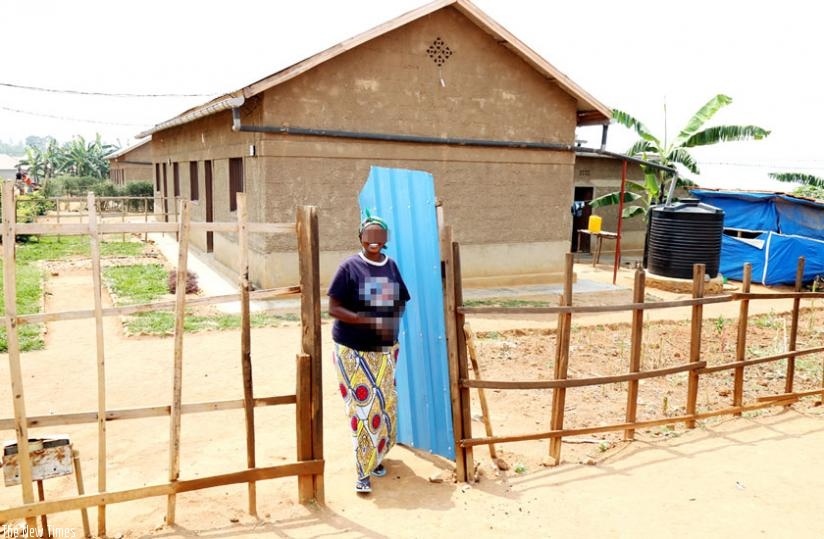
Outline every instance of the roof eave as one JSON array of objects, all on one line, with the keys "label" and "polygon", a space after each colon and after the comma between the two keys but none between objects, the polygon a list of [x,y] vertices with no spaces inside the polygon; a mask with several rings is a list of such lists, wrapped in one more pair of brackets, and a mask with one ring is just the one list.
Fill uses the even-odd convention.
[{"label": "roof eave", "polygon": [[196,107],[182,114],[160,123],[151,128],[136,135],[137,139],[150,136],[157,132],[173,127],[188,123],[215,113],[242,106],[245,101],[243,96],[236,96],[232,94],[227,94],[198,107]]}]

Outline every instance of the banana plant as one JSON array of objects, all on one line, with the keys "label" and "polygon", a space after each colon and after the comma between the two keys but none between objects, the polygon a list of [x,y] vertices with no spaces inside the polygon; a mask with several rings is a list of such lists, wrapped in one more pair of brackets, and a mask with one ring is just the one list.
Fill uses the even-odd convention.
[{"label": "banana plant", "polygon": [[[770,131],[754,125],[732,125],[703,127],[720,109],[732,103],[732,98],[718,93],[695,113],[671,143],[657,137],[641,122],[626,112],[617,109],[613,109],[613,121],[635,131],[640,138],[626,151],[626,155],[677,170],[684,169],[688,172],[696,175],[701,174],[697,162],[688,150],[690,148],[734,141],[760,140],[769,135]],[[637,203],[623,208],[622,218],[627,219],[639,216],[647,216],[650,206],[663,202],[666,182],[672,179],[671,174],[657,168],[641,165],[644,175],[644,182],[627,181],[624,197],[625,204]],[[612,192],[590,201],[592,208],[614,205],[620,202],[620,192]],[[694,185],[693,182],[679,173],[677,181],[680,186]]]},{"label": "banana plant", "polygon": [[795,172],[788,172],[774,173],[768,173],[769,178],[784,182],[789,182],[799,184],[792,192],[792,194],[813,198],[819,200],[824,200],[824,178],[810,174]]},{"label": "banana plant", "polygon": [[107,156],[119,149],[115,145],[103,143],[98,133],[94,141],[87,142],[82,136],[77,136],[60,147],[54,139],[50,139],[45,149],[37,146],[27,146],[26,151],[27,156],[20,164],[30,167],[30,173],[39,178],[47,179],[52,177],[56,174],[62,174],[76,176],[86,176],[101,179],[107,178],[109,173],[109,165]]}]

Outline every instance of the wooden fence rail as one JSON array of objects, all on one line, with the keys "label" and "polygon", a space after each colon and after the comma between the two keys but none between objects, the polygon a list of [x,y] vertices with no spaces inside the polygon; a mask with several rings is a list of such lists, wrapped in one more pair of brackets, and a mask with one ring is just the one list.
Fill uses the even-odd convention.
[{"label": "wooden fence rail", "polygon": [[[446,279],[454,299],[446,301],[447,319],[452,318],[461,328],[466,314],[557,314],[555,364],[553,380],[483,380],[476,374],[472,380],[466,374],[465,355],[460,349],[466,346],[460,339],[449,340],[450,360],[460,363],[450,368],[453,398],[460,410],[452,416],[458,424],[455,429],[459,457],[456,462],[460,466],[473,461],[472,448],[476,446],[535,440],[549,440],[549,456],[556,464],[560,462],[562,439],[568,436],[623,431],[625,440],[633,440],[637,429],[681,423],[692,429],[698,420],[723,415],[736,415],[773,406],[786,406],[806,396],[824,395],[824,388],[801,391],[794,391],[795,359],[802,356],[824,352],[824,345],[797,349],[798,324],[801,301],[824,297],[822,292],[802,292],[804,257],[799,258],[794,292],[750,293],[751,266],[746,263],[741,292],[704,298],[705,267],[699,264],[694,267],[692,299],[645,303],[645,272],[639,268],[635,275],[632,304],[604,306],[575,306],[572,301],[573,261],[571,253],[566,259],[564,290],[558,307],[467,307],[462,304],[460,286],[459,244],[453,242],[452,249],[444,249]],[[575,362],[569,342],[573,314],[617,312],[628,311],[630,315],[631,341],[627,373],[583,378],[568,378],[569,365]],[[528,389],[551,389],[553,393],[548,418],[550,429],[542,432],[480,437],[472,436],[469,389],[523,390]],[[642,341],[644,326],[643,315],[646,310],[691,307],[689,348],[683,356],[688,360],[682,365],[646,370],[641,369]],[[622,423],[571,428],[564,428],[564,410],[567,390],[588,386],[620,383],[627,382],[626,420]],[[747,358],[746,340],[749,304],[754,300],[792,299],[792,306],[787,351],[762,357]],[[708,366],[701,349],[704,305],[734,302],[740,303],[735,360],[719,365]],[[684,415],[637,421],[638,385],[640,380],[669,376],[686,372],[688,383]],[[777,361],[787,359],[785,391],[781,394],[759,397],[756,402],[745,404],[742,399],[745,367]],[[701,376],[722,371],[733,371],[732,406],[710,411],[697,411],[697,399]],[[470,467],[457,471],[457,477],[469,480],[475,475]]]},{"label": "wooden fence rail", "polygon": [[[296,223],[248,223],[245,194],[238,193],[238,221],[234,223],[191,223],[189,217],[189,201],[181,200],[173,222],[104,222],[98,211],[102,202],[91,194],[85,200],[77,199],[87,212],[84,223],[16,223],[15,211],[2,214],[5,317],[14,417],[0,419],[0,429],[16,431],[17,448],[28,447],[28,428],[98,423],[98,492],[64,497],[49,501],[35,501],[32,483],[32,463],[28,451],[19,450],[22,504],[0,509],[0,522],[26,517],[28,528],[36,528],[35,517],[44,514],[98,506],[97,536],[106,536],[106,505],[155,496],[167,496],[166,524],[175,524],[176,493],[237,483],[248,483],[249,513],[256,515],[256,482],[277,477],[298,476],[298,501],[323,503],[322,405],[319,265],[317,212],[315,207],[298,207]],[[30,417],[26,411],[18,328],[23,324],[93,318],[96,322],[97,384],[97,410]],[[169,404],[125,409],[106,409],[106,359],[102,318],[158,310],[174,310],[175,317],[172,394]],[[91,242],[92,273],[94,284],[94,309],[62,312],[19,315],[16,310],[15,238],[19,234],[89,235]],[[244,393],[243,399],[192,403],[182,403],[182,363],[184,340],[183,321],[186,307],[241,301],[241,342],[239,347]],[[99,245],[102,235],[113,232],[143,234],[164,232],[177,234],[179,242],[177,295],[174,301],[110,308],[103,308]],[[297,380],[295,394],[254,398],[253,393],[249,301],[298,293],[301,299],[301,342],[295,366]],[[170,417],[169,479],[167,483],[115,491],[107,491],[107,465],[106,428],[107,422],[159,416]],[[245,412],[247,469],[195,479],[180,479],[180,415],[240,408]],[[237,232],[240,264],[239,293],[188,300],[185,293],[188,238],[192,231]],[[295,234],[297,238],[300,285],[251,292],[247,251],[249,233]],[[257,466],[255,455],[254,408],[275,405],[295,405],[297,452],[295,463],[263,467]],[[16,202],[11,181],[3,185],[2,206],[13,207]]]}]

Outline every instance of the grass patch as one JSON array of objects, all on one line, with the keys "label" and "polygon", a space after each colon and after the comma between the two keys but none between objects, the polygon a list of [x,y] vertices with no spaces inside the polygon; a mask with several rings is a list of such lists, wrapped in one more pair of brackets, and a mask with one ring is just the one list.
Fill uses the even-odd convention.
[{"label": "grass patch", "polygon": [[124,305],[150,303],[168,293],[167,284],[168,272],[161,264],[137,264],[133,265],[114,266],[104,269],[103,276],[111,292],[117,296],[117,305]]},{"label": "grass patch", "polygon": [[[130,335],[174,335],[175,317],[174,313],[166,311],[159,312],[139,313],[128,318],[125,323],[126,332]],[[184,318],[184,332],[214,331],[239,329],[241,320],[240,314],[195,315],[187,312]],[[277,327],[285,323],[299,321],[299,316],[292,314],[279,315],[263,313],[252,313],[250,317],[250,324],[252,328],[269,327]]]},{"label": "grass patch", "polygon": [[[32,314],[41,312],[41,307],[43,291],[42,275],[37,267],[24,264],[18,265],[16,275],[17,299],[16,304],[17,314]],[[18,335],[20,350],[25,351],[38,350],[44,348],[44,342],[42,336],[42,324],[23,324],[19,326]],[[8,352],[8,337],[4,323],[0,329],[0,352]],[[3,301],[0,305],[0,314],[5,315],[5,305]],[[0,292],[4,293],[4,285],[0,278]],[[0,259],[0,270],[4,267]]]},{"label": "grass patch", "polygon": [[[168,271],[160,264],[138,264],[134,265],[114,266],[104,270],[104,278],[111,291],[115,296],[117,305],[140,304],[150,303],[168,293]],[[174,335],[175,315],[172,311],[156,311],[136,314],[127,318],[124,322],[126,333],[130,335]],[[220,313],[202,315],[187,312],[184,318],[184,332],[191,332],[240,329],[240,315]],[[293,313],[281,314],[255,313],[250,315],[250,327],[276,327],[288,322],[299,321],[299,316]]]},{"label": "grass patch", "polygon": [[[90,257],[90,240],[88,236],[33,236],[29,241],[18,244],[16,256],[18,263],[29,263],[44,260],[56,260],[77,257]],[[144,253],[145,245],[139,242],[105,241],[100,243],[100,253],[102,257],[127,256],[138,256]]]},{"label": "grass patch", "polygon": [[494,298],[488,298],[486,299],[478,299],[464,300],[463,304],[466,307],[547,307],[551,305],[549,301],[528,300],[518,299]]},{"label": "grass patch", "polygon": [[752,319],[753,324],[759,328],[776,329],[782,328],[784,324],[783,317],[778,315],[772,310],[767,314],[761,315]]}]

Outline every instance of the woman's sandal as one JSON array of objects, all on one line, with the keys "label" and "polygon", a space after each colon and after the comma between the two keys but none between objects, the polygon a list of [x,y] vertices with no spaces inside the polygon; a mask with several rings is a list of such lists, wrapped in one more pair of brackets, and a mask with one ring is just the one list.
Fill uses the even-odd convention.
[{"label": "woman's sandal", "polygon": [[387,473],[386,469],[385,468],[382,464],[379,464],[371,473],[371,475],[377,477],[384,477]]},{"label": "woman's sandal", "polygon": [[371,493],[372,491],[370,477],[361,478],[357,479],[355,487],[355,491],[359,493]]}]

